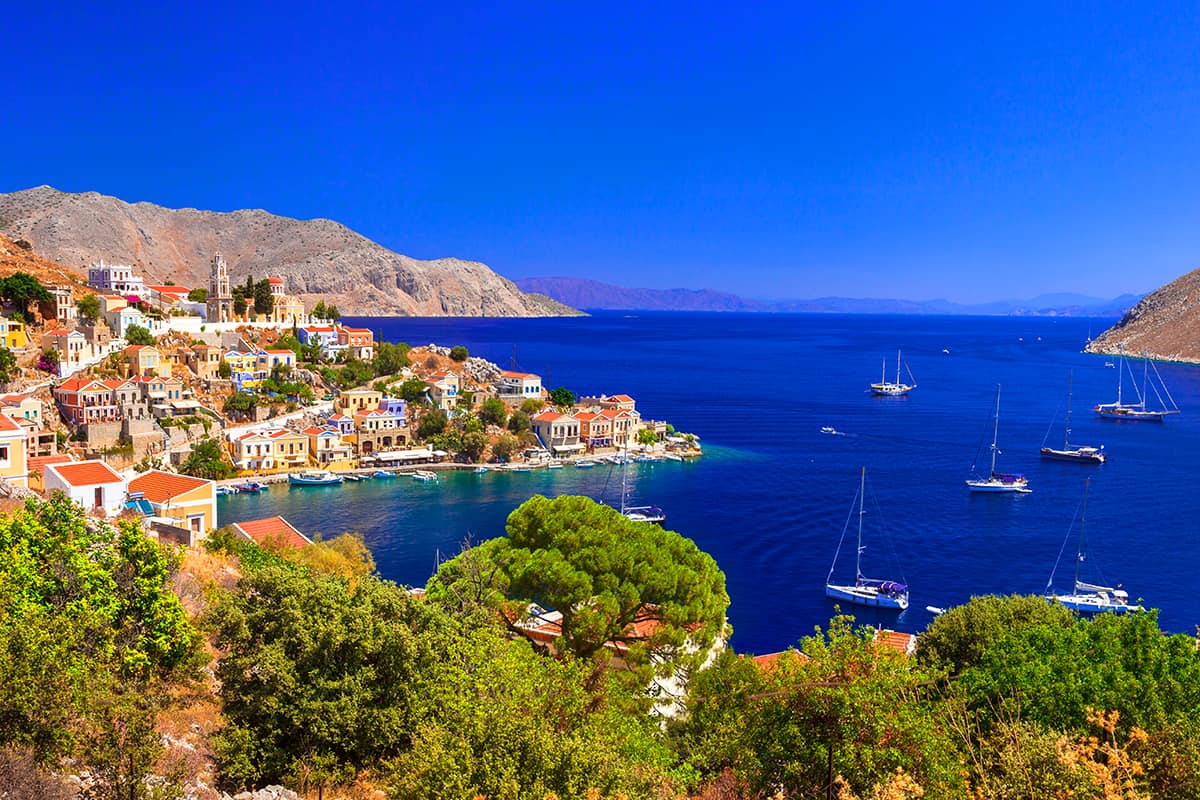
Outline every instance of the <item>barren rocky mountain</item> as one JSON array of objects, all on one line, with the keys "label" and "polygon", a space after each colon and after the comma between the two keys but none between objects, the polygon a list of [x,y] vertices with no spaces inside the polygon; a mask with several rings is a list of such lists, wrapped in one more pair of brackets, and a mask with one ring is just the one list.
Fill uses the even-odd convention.
[{"label": "barren rocky mountain", "polygon": [[95,260],[132,265],[151,283],[177,282],[192,287],[207,287],[210,259],[218,250],[225,256],[234,283],[248,276],[282,276],[288,293],[302,297],[310,307],[320,299],[349,315],[489,316],[545,316],[577,314],[573,309],[540,295],[526,294],[482,263],[451,258],[425,261],[398,254],[329,219],[297,220],[254,209],[224,213],[187,209],[169,209],[145,202],[131,204],[99,193],[66,193],[46,186],[0,195],[0,232],[31,243],[36,252],[82,272]]},{"label": "barren rocky mountain", "polygon": [[1088,352],[1116,354],[1122,345],[1127,353],[1138,355],[1145,354],[1157,359],[1200,363],[1200,269],[1190,272],[1143,298],[1118,323],[1091,342],[1086,348]]},{"label": "barren rocky mountain", "polygon": [[70,286],[80,294],[85,293],[83,282],[78,274],[62,265],[34,253],[29,242],[22,240],[15,241],[4,235],[0,235],[0,277],[5,277],[19,271],[32,275],[45,285],[63,285]]}]

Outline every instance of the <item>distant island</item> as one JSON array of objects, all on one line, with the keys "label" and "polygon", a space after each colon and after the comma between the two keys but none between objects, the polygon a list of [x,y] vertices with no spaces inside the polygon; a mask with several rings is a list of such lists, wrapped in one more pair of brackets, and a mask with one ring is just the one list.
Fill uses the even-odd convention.
[{"label": "distant island", "polygon": [[630,288],[574,277],[520,278],[514,281],[522,291],[544,295],[571,307],[590,310],[631,310],[875,314],[984,315],[1119,317],[1136,304],[1141,296],[1130,294],[1108,299],[1065,293],[1043,295],[1027,300],[1002,300],[978,304],[962,304],[940,299],[920,301],[894,299],[829,297],[772,301],[751,299],[716,290]]},{"label": "distant island", "polygon": [[1125,314],[1118,323],[1098,336],[1086,348],[1087,352],[1117,355],[1122,349],[1130,355],[1145,356],[1161,360],[1200,363],[1200,268],[1188,273],[1147,295]]}]

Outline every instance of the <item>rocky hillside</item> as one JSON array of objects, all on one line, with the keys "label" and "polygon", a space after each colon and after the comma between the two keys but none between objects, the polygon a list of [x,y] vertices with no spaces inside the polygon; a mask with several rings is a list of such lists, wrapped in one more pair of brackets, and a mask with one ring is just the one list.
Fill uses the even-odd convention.
[{"label": "rocky hillside", "polygon": [[81,294],[84,284],[79,275],[61,264],[33,253],[31,244],[24,240],[15,240],[0,234],[0,278],[19,272],[24,272],[33,276],[45,285],[64,285],[79,289]]},{"label": "rocky hillside", "polygon": [[1200,363],[1200,269],[1192,271],[1143,298],[1114,326],[1092,341],[1086,348],[1089,353],[1117,354],[1121,346],[1130,354],[1147,354],[1158,359]]},{"label": "rocky hillside", "polygon": [[82,272],[94,261],[131,264],[152,283],[178,282],[184,285],[207,287],[210,257],[218,250],[226,257],[234,283],[248,276],[278,275],[284,279],[288,293],[302,297],[311,306],[319,300],[336,305],[346,315],[495,316],[553,316],[579,313],[549,298],[525,293],[481,263],[450,258],[422,261],[398,254],[329,219],[296,220],[253,209],[224,213],[186,209],[168,209],[149,203],[130,203],[94,192],[73,194],[43,187],[0,195],[0,232],[31,243],[35,251]]}]

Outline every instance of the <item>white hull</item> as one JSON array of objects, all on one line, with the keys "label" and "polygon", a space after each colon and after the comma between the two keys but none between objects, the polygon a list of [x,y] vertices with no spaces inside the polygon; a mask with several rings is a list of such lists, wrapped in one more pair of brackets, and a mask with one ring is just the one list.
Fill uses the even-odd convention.
[{"label": "white hull", "polygon": [[827,584],[825,588],[825,595],[832,599],[841,600],[858,605],[884,608],[907,609],[909,604],[908,593],[896,595],[885,593],[874,587],[843,586]]},{"label": "white hull", "polygon": [[1109,405],[1095,406],[1096,411],[1102,418],[1157,422],[1163,422],[1166,416],[1178,412],[1170,410],[1156,411],[1147,411],[1138,406]]},{"label": "white hull", "polygon": [[1084,593],[1072,595],[1048,595],[1046,599],[1060,604],[1069,609],[1083,613],[1101,613],[1105,612],[1118,613],[1124,613],[1144,610],[1142,606],[1135,604],[1131,605],[1125,600],[1099,594]]},{"label": "white hull", "polygon": [[971,492],[990,493],[1030,493],[1032,490],[1024,483],[1007,482],[993,479],[991,480],[971,480],[965,481]]},{"label": "white hull", "polygon": [[1104,463],[1108,457],[1098,448],[1087,446],[1081,446],[1072,448],[1062,449],[1047,447],[1041,448],[1040,452],[1042,457],[1050,459],[1068,461],[1080,463]]},{"label": "white hull", "polygon": [[904,395],[916,388],[916,386],[900,384],[885,383],[881,384],[871,384],[871,390],[874,395],[883,396],[899,396]]}]

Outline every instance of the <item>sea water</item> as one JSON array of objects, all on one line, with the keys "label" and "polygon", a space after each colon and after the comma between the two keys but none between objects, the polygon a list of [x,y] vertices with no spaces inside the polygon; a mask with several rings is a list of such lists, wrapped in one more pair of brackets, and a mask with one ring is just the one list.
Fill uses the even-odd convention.
[{"label": "sea water", "polygon": [[[1053,318],[666,313],[601,313],[589,317],[544,319],[351,319],[385,340],[467,346],[471,354],[542,376],[546,387],[566,386],[578,395],[625,393],[634,397],[644,418],[664,420],[701,438],[706,456],[695,462],[634,463],[627,468],[631,503],[660,505],[668,515],[666,524],[712,554],[726,574],[736,649],[756,653],[782,650],[836,613],[823,588],[844,527],[851,524],[834,579],[852,581],[856,516],[850,516],[862,466],[867,469],[863,573],[909,583],[912,607],[902,613],[843,607],[865,622],[917,633],[932,619],[925,606],[947,607],[987,593],[1042,593],[1061,552],[1056,586],[1070,588],[1085,478],[1092,477],[1086,515],[1087,569],[1161,610],[1160,623],[1169,630],[1192,632],[1200,619],[1200,367],[1159,364],[1160,375],[1183,411],[1162,424],[1100,420],[1090,407],[1116,399],[1118,370],[1104,366],[1111,358],[1081,353],[1090,331],[1102,331],[1112,320]],[[584,494],[617,505],[620,497],[621,468],[443,474],[438,482],[420,483],[405,477],[328,487],[275,487],[262,494],[220,498],[221,524],[280,514],[307,533],[361,532],[373,552],[381,575],[404,584],[424,585],[439,559],[457,554],[462,545],[503,534],[506,515],[532,495]],[[1001,385],[998,470],[1027,474],[1032,493],[1018,495],[971,495],[964,483],[974,468],[987,473],[997,383]],[[1110,462],[1099,466],[1042,461],[1039,446],[1061,444],[1069,370],[1073,372],[1072,444],[1104,445]],[[873,397],[868,390],[886,361],[892,379],[899,348],[919,387],[905,398]],[[821,434],[826,425],[846,435]]]}]

